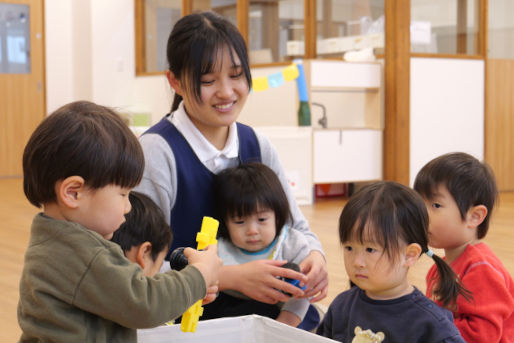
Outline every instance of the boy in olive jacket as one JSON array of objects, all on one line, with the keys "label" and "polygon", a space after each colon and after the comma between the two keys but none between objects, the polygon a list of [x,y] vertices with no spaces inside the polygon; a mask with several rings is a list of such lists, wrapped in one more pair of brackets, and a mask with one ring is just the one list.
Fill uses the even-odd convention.
[{"label": "boy in olive jacket", "polygon": [[140,266],[129,261],[118,244],[108,241],[125,219],[124,215],[130,211],[129,192],[141,179],[144,167],[143,153],[136,138],[115,112],[107,108],[88,102],[75,102],[60,108],[44,120],[31,136],[23,154],[24,191],[29,201],[37,207],[43,207],[43,211],[34,218],[20,282],[20,295],[18,307],[18,320],[22,331],[21,342],[133,342],[137,340],[136,329],[157,326],[180,315],[216,285],[221,261],[217,258],[215,245],[201,252],[186,248],[185,253],[190,265],[180,272],[173,271],[146,278]]}]

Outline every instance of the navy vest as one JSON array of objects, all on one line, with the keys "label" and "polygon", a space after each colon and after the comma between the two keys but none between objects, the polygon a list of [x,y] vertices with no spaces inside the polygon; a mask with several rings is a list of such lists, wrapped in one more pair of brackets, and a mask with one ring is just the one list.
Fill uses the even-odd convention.
[{"label": "navy vest", "polygon": [[[184,137],[166,117],[149,129],[146,133],[156,133],[163,137],[168,143],[174,154],[176,164],[177,182],[176,199],[174,207],[171,209],[170,224],[173,235],[172,245],[166,257],[167,261],[171,252],[178,247],[197,247],[196,235],[200,230],[203,216],[214,216],[212,186],[214,174],[202,164]],[[237,123],[239,143],[239,162],[261,162],[261,154],[257,138],[253,129],[241,123]]]}]

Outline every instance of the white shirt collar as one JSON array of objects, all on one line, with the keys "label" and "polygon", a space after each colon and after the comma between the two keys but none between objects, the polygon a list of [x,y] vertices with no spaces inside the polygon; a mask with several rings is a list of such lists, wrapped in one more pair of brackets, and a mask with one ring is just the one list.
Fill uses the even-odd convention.
[{"label": "white shirt collar", "polygon": [[230,160],[238,157],[238,143],[237,126],[235,122],[231,124],[227,141],[223,149],[219,150],[208,141],[189,118],[184,108],[183,102],[182,101],[176,111],[172,113],[169,117],[170,122],[173,123],[178,130],[184,137],[187,141],[199,159],[207,168],[213,172],[224,169],[230,164],[231,166]]}]

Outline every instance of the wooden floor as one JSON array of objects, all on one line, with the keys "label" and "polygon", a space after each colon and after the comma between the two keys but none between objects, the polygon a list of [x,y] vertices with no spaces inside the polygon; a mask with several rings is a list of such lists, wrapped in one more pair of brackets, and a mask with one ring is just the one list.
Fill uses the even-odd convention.
[{"label": "wooden floor", "polygon": [[[23,256],[28,242],[30,226],[33,217],[39,210],[29,204],[23,194],[21,179],[0,179],[0,328],[0,342],[14,342],[19,338],[20,330],[17,323],[16,312],[18,297],[18,284],[23,262]],[[329,275],[329,294],[320,304],[328,305],[335,296],[348,287],[348,279],[345,272],[342,257],[342,253],[338,240],[337,225],[339,214],[346,201],[345,199],[318,200],[313,206],[303,206],[302,210],[309,221],[312,229],[319,237],[324,247],[327,256]],[[511,274],[514,275],[514,193],[502,193],[500,198],[499,206],[493,217],[491,228],[485,240],[492,248],[503,262]],[[411,282],[424,292],[425,289],[423,277],[432,263],[428,257],[422,256],[418,262],[410,271]]]}]

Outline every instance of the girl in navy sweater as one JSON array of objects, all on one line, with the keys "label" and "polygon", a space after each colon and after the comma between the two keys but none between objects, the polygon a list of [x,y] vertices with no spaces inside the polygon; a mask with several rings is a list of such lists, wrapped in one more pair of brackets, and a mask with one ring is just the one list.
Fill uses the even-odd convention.
[{"label": "girl in navy sweater", "polygon": [[365,337],[374,342],[464,342],[453,322],[451,312],[438,306],[421,293],[417,288],[410,284],[407,278],[408,269],[415,263],[421,254],[425,253],[434,259],[441,275],[439,288],[443,297],[453,304],[459,293],[466,294],[449,266],[428,248],[428,214],[422,198],[410,188],[394,182],[380,182],[365,187],[351,198],[344,208],[339,220],[339,237],[344,250],[345,269],[354,287],[336,296],[316,333],[339,341],[350,342],[355,337]]}]

